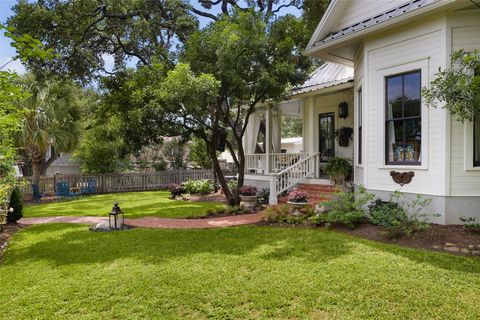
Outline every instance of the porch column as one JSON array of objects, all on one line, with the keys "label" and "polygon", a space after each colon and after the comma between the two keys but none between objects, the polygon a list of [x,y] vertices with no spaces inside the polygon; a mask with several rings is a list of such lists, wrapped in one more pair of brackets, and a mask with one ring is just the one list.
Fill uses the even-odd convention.
[{"label": "porch column", "polygon": [[271,106],[267,104],[265,111],[265,152],[266,156],[265,173],[267,174],[271,172],[271,156],[270,158],[272,143],[272,136],[271,123],[272,119],[271,114]]}]

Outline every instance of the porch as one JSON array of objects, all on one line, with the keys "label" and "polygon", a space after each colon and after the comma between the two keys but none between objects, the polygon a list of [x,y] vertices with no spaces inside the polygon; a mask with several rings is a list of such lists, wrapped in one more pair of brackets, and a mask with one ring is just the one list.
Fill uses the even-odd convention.
[{"label": "porch", "polygon": [[[328,65],[317,69],[319,73],[328,73],[328,77],[336,76],[342,80],[320,84],[307,85],[299,89],[288,100],[277,103],[268,103],[257,107],[256,112],[251,115],[246,130],[243,143],[246,154],[245,159],[245,184],[253,185],[260,189],[269,189],[270,197],[270,204],[277,204],[279,195],[300,184],[314,184],[328,187],[332,185],[329,178],[324,169],[328,160],[335,156],[348,158],[354,160],[353,139],[346,145],[340,145],[335,136],[337,130],[344,127],[348,127],[353,130],[354,124],[353,91],[353,84],[350,80],[351,72],[341,65],[335,69]],[[298,148],[293,150],[282,143],[286,137],[282,128],[286,118],[295,119],[300,122],[301,127],[298,131],[298,135],[301,142]],[[313,74],[312,79],[323,79],[321,74]],[[341,113],[340,104],[345,109]]]}]

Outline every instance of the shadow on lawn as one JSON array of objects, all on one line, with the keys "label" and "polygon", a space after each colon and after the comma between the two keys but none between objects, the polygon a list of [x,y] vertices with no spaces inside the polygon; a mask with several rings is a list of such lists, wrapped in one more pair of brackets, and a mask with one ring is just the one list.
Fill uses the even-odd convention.
[{"label": "shadow on lawn", "polygon": [[35,238],[29,246],[12,248],[6,258],[9,264],[21,264],[31,260],[45,260],[57,265],[104,263],[126,258],[138,259],[146,263],[159,264],[182,256],[209,254],[223,256],[227,255],[236,256],[251,255],[258,259],[273,260],[293,259],[297,261],[312,261],[323,263],[350,252],[349,240],[341,237],[331,242],[331,234],[322,232],[310,232],[300,235],[293,230],[285,230],[281,232],[272,228],[234,228],[199,230],[172,230],[136,229],[119,232],[104,233],[87,231],[85,226],[76,226],[61,224],[47,224],[34,226],[17,235],[22,242],[29,238]]},{"label": "shadow on lawn", "polygon": [[135,229],[121,232],[95,233],[88,231],[85,226],[58,224],[48,224],[30,227],[16,235],[18,244],[28,239],[31,245],[12,248],[5,257],[4,263],[13,264],[21,264],[31,260],[45,260],[57,266],[76,264],[107,263],[120,259],[134,259],[151,264],[161,264],[170,260],[187,256],[207,254],[226,256],[249,256],[266,260],[290,260],[297,263],[308,262],[325,263],[342,256],[354,253],[358,256],[362,247],[370,251],[372,250],[405,258],[420,264],[427,264],[443,269],[480,274],[480,259],[417,250],[370,241],[330,231],[311,229],[296,230],[265,227],[237,227],[221,229],[197,230],[173,230]]}]

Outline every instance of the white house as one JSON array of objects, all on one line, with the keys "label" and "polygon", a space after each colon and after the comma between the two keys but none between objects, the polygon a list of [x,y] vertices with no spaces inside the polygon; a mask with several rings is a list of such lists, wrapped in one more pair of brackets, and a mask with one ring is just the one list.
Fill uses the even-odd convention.
[{"label": "white house", "polygon": [[[275,159],[267,161],[259,156],[251,161],[258,163],[265,162],[268,169],[265,175],[274,193],[286,185],[320,177],[317,171],[320,145],[316,144],[322,124],[317,122],[318,117],[330,104],[332,112],[339,101],[346,101],[349,106],[348,122],[353,115],[354,136],[353,143],[354,185],[363,185],[370,191],[386,199],[392,191],[399,190],[410,195],[420,194],[433,199],[430,209],[441,214],[434,222],[445,224],[457,224],[460,216],[480,216],[480,117],[473,123],[461,123],[454,120],[446,110],[425,105],[421,96],[421,88],[427,86],[439,68],[450,67],[450,54],[459,49],[472,50],[480,47],[480,1],[454,0],[388,0],[383,1],[363,0],[332,0],[310,41],[306,49],[307,54],[354,70],[353,81],[327,88],[322,87],[312,95],[304,93],[299,94],[304,122],[304,154],[292,165],[281,169],[281,176],[288,172],[296,179],[284,179],[292,182],[284,183],[276,168],[272,169]],[[412,176],[411,181],[401,186],[392,179],[402,173]],[[267,107],[264,112],[269,119],[268,123],[275,122],[272,109]],[[324,182],[314,179],[317,184]]]}]

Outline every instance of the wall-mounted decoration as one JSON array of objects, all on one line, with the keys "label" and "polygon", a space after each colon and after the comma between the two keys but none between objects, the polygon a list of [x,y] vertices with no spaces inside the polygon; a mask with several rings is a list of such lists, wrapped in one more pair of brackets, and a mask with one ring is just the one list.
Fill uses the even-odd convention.
[{"label": "wall-mounted decoration", "polygon": [[413,171],[405,172],[390,171],[390,175],[395,183],[399,184],[402,186],[406,184],[410,183],[415,174]]},{"label": "wall-mounted decoration", "polygon": [[338,110],[339,118],[341,118],[346,119],[348,116],[348,103],[346,101],[339,103]]}]

